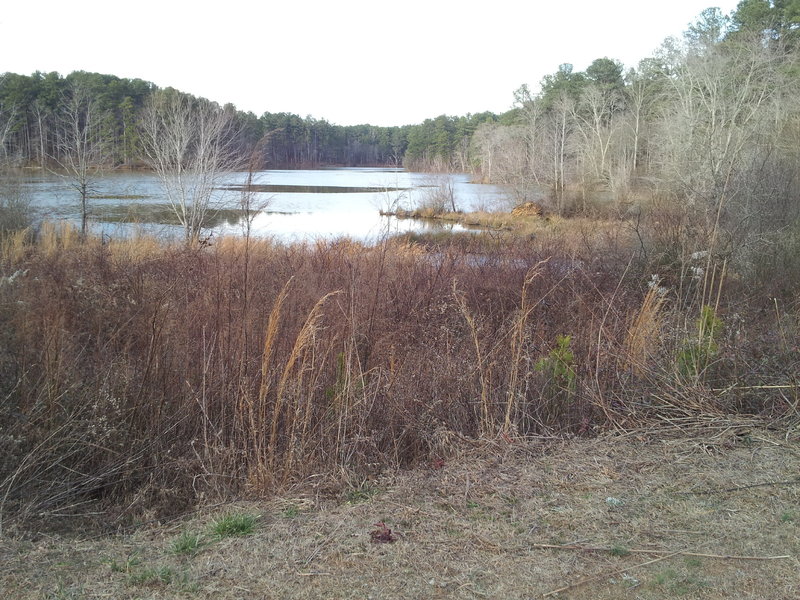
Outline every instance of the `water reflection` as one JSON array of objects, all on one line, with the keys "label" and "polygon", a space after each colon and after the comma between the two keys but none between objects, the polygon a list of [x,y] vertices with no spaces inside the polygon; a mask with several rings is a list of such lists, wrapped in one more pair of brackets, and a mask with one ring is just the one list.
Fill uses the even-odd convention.
[{"label": "water reflection", "polygon": [[407,188],[376,187],[334,186],[312,185],[282,184],[281,185],[273,184],[242,184],[238,185],[228,185],[220,188],[227,191],[233,191],[241,193],[245,192],[274,193],[301,193],[324,194],[328,193],[332,194],[337,193],[377,193],[396,192],[405,190]]},{"label": "water reflection", "polygon": [[[309,170],[271,170],[257,173],[253,183],[247,186],[247,173],[235,173],[228,176],[214,195],[214,208],[205,223],[208,233],[240,235],[244,230],[241,203],[244,197],[262,211],[252,220],[251,233],[284,241],[299,241],[321,238],[349,237],[364,241],[374,240],[388,234],[437,230],[467,230],[459,225],[396,219],[379,213],[416,208],[430,196],[430,190],[444,183],[452,189],[458,209],[466,211],[492,209],[504,206],[508,201],[507,194],[498,186],[470,183],[468,174],[436,175],[406,172],[400,169],[345,168]],[[163,236],[182,236],[183,232],[154,175],[150,173],[112,172],[97,180],[90,199],[91,229],[114,237],[131,235],[141,232]],[[78,196],[67,180],[40,171],[21,179],[38,219],[62,219],[80,224]]]}]

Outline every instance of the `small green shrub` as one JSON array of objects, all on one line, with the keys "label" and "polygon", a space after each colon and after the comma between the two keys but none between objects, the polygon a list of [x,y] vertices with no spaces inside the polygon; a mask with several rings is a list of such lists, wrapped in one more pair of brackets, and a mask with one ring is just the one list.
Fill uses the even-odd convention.
[{"label": "small green shrub", "polygon": [[547,376],[554,391],[566,391],[570,397],[575,391],[577,378],[574,358],[574,354],[571,349],[571,335],[558,335],[556,339],[556,347],[551,350],[546,357],[540,359],[535,365],[535,369]]},{"label": "small green shrub", "polygon": [[614,545],[610,550],[611,555],[617,557],[622,557],[627,556],[631,553],[628,549],[621,545]]},{"label": "small green shrub", "polygon": [[576,423],[573,419],[575,414],[577,391],[577,368],[571,344],[572,339],[570,335],[557,335],[555,346],[550,350],[534,364],[534,370],[541,374],[539,385],[535,387],[539,396],[538,401],[530,406],[537,421],[545,426],[559,428],[568,427]]}]

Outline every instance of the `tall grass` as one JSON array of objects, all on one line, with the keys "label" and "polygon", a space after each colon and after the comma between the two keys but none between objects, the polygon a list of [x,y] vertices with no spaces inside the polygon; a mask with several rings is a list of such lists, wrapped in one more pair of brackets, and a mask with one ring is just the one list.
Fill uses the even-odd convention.
[{"label": "tall grass", "polygon": [[576,234],[572,239],[499,240],[495,235],[456,239],[452,244],[392,239],[372,248],[345,240],[284,246],[268,241],[225,239],[208,248],[163,245],[146,238],[106,243],[64,228],[44,225],[38,236],[1,245],[0,274],[0,521],[16,523],[43,515],[63,518],[102,513],[109,526],[154,510],[174,511],[204,498],[266,493],[294,482],[359,476],[440,456],[452,439],[591,431],[642,423],[661,410],[664,416],[710,410],[787,411],[793,405],[776,391],[714,393],[726,377],[740,386],[787,382],[787,358],[797,364],[793,349],[771,343],[768,331],[778,319],[787,338],[797,323],[796,305],[766,312],[720,290],[720,277],[699,288],[724,323],[733,311],[758,317],[740,320],[741,332],[716,331],[714,361],[704,365],[704,378],[686,382],[678,377],[676,363],[688,339],[709,340],[694,329],[697,306],[678,301],[674,286],[661,296],[647,287],[646,266],[630,269],[630,252],[620,236]]}]

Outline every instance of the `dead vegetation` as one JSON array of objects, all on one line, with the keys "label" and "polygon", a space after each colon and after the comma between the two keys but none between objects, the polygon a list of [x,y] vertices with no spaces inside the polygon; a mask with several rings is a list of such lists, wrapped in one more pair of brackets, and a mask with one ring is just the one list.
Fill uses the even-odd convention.
[{"label": "dead vegetation", "polygon": [[489,234],[444,240],[395,238],[371,247],[345,240],[285,246],[266,241],[223,239],[206,246],[160,244],[146,238],[117,241],[82,239],[73,231],[46,225],[36,234],[6,236],[2,249],[0,384],[0,525],[4,534],[18,534],[45,522],[87,524],[111,530],[156,515],[174,514],[192,506],[237,497],[264,497],[293,485],[320,480],[353,480],[443,459],[454,445],[479,440],[523,441],[534,436],[590,436],[657,424],[684,427],[700,419],[744,415],[788,419],[797,418],[797,307],[789,285],[769,299],[747,296],[754,283],[721,257],[685,255],[682,263],[646,260],[633,242],[641,237],[626,224],[592,228],[589,219],[559,220],[547,226],[561,228],[550,235],[500,237]]},{"label": "dead vegetation", "polygon": [[[800,441],[796,429],[777,429],[761,419],[713,419],[697,422],[693,428],[648,429],[590,439],[537,439],[453,444],[448,454],[417,469],[334,485],[331,479],[289,489],[270,501],[210,507],[165,523],[149,523],[111,535],[34,533],[8,540],[0,549],[0,588],[14,598],[405,598],[582,598],[603,599],[720,598],[789,600],[797,597],[800,548]],[[257,524],[250,536],[213,537],[214,524],[230,512],[252,515]],[[196,539],[188,551],[176,552],[177,543]]]}]

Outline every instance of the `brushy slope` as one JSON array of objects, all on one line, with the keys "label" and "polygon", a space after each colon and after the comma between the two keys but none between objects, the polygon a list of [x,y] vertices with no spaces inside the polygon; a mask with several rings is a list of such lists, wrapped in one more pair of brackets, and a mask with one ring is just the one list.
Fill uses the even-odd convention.
[{"label": "brushy slope", "polygon": [[90,512],[118,525],[159,509],[164,516],[210,500],[265,497],[278,489],[315,478],[354,479],[437,460],[466,440],[520,440],[539,435],[593,435],[665,422],[686,423],[703,416],[754,415],[770,419],[797,415],[800,319],[791,276],[783,278],[773,293],[726,257],[693,252],[680,261],[651,263],[638,250],[628,224],[576,220],[542,223],[536,237],[499,237],[493,234],[418,240],[390,239],[371,247],[345,240],[284,246],[267,241],[222,239],[205,246],[176,246],[148,240],[81,239],[74,231],[44,225],[35,237],[24,232],[4,239],[0,268],[0,529],[18,528],[49,515],[58,520]]}]

